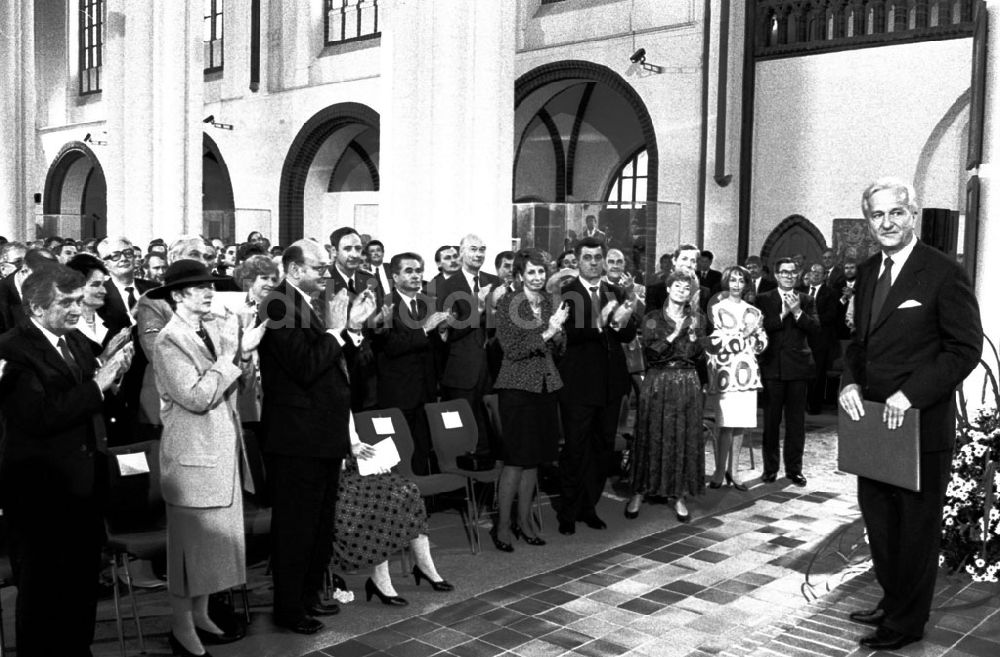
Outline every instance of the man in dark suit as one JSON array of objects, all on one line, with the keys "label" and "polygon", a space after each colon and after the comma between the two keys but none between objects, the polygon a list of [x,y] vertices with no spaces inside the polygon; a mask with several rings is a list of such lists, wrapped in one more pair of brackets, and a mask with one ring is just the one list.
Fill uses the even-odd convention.
[{"label": "man in dark suit", "polygon": [[383,243],[377,239],[373,239],[364,246],[365,263],[361,270],[377,283],[381,298],[386,298],[391,294],[393,282],[389,263],[384,262],[385,251]]},{"label": "man in dark suit", "polygon": [[756,255],[752,255],[747,258],[744,265],[751,275],[752,292],[748,299],[752,304],[758,295],[777,288],[777,282],[771,277],[764,273],[762,259]]},{"label": "man in dark suit", "polygon": [[841,286],[844,275],[844,271],[842,267],[838,265],[835,251],[831,249],[827,249],[821,255],[823,270],[823,283],[835,290]]},{"label": "man in dark suit", "polygon": [[435,263],[438,268],[438,272],[427,285],[427,294],[433,297],[437,297],[437,290],[442,286],[443,282],[457,273],[461,268],[461,262],[459,258],[459,247],[455,245],[442,245],[435,251]]},{"label": "man in dark suit", "polygon": [[24,281],[22,294],[31,319],[0,337],[0,357],[7,361],[0,387],[0,403],[6,424],[5,450],[0,468],[0,501],[11,530],[12,564],[17,585],[16,626],[18,656],[41,657],[60,655],[89,657],[96,616],[97,581],[104,538],[101,497],[105,469],[101,450],[105,449],[101,399],[122,370],[127,369],[133,348],[128,344],[100,366],[87,339],[74,329],[80,318],[84,280],[81,274],[58,264],[41,268]]},{"label": "man in dark suit", "polygon": [[441,284],[436,291],[437,310],[452,313],[445,339],[446,358],[440,381],[440,392],[443,400],[463,398],[469,402],[475,416],[479,435],[476,454],[485,457],[494,456],[490,425],[483,402],[483,396],[488,393],[492,385],[490,378],[486,348],[487,339],[486,302],[492,288],[499,284],[499,279],[494,275],[481,271],[485,258],[486,246],[480,237],[469,234],[462,239],[459,246],[461,269]]},{"label": "man in dark suit", "polygon": [[558,516],[560,534],[574,534],[576,521],[583,522],[595,530],[607,527],[595,510],[603,490],[612,453],[622,399],[629,389],[630,381],[622,345],[636,336],[636,321],[632,316],[634,301],[626,299],[620,288],[602,282],[606,249],[604,242],[594,238],[583,238],[575,247],[580,273],[562,288],[562,297],[569,305],[569,315],[564,327],[566,334],[566,351],[558,366],[564,385],[559,392],[564,441],[559,457],[561,500]]},{"label": "man in dark suit", "polygon": [[821,330],[808,336],[808,342],[815,364],[815,377],[809,387],[807,402],[807,412],[814,415],[821,413],[826,394],[827,382],[827,372],[831,364],[839,355],[839,341],[837,337],[838,299],[835,291],[825,283],[825,270],[822,264],[812,264],[806,276],[808,284],[806,294],[814,303]]},{"label": "man in dark suit", "polygon": [[[673,252],[671,272],[675,269],[683,270],[695,277],[696,270],[701,251],[698,247],[691,244],[682,244]],[[646,292],[645,307],[647,312],[653,310],[662,308],[667,298],[665,278],[647,287]],[[711,290],[702,284],[698,291],[698,304],[702,313],[706,313],[711,296]]]},{"label": "man in dark suit", "polygon": [[406,419],[414,442],[413,470],[416,474],[425,475],[437,470],[433,460],[429,428],[423,405],[436,399],[435,343],[440,343],[438,328],[450,317],[449,313],[442,311],[433,312],[421,290],[423,260],[418,254],[407,252],[393,256],[390,263],[394,285],[391,299],[393,307],[392,320],[385,329],[376,335],[374,348],[378,367],[378,404],[380,408],[399,408]]},{"label": "man in dark suit", "polygon": [[781,258],[776,264],[778,288],[758,296],[755,304],[764,314],[763,324],[768,336],[768,348],[758,357],[767,397],[762,444],[764,463],[762,481],[769,483],[776,480],[781,457],[779,430],[783,413],[785,421],[784,466],[786,477],[799,486],[805,486],[808,480],[801,474],[805,437],[805,411],[808,383],[815,375],[815,365],[808,343],[808,336],[816,334],[820,329],[814,302],[805,294],[794,290],[798,275],[797,267],[791,258]]},{"label": "man in dark suit", "polygon": [[714,253],[709,250],[702,250],[697,259],[696,273],[701,286],[709,289],[709,296],[716,294],[721,290],[722,275],[720,271],[710,268],[714,260]]},{"label": "man in dark suit", "polygon": [[864,414],[862,399],[885,403],[882,420],[890,431],[900,427],[907,409],[920,409],[920,492],[915,492],[859,476],[858,497],[867,532],[876,576],[884,594],[876,609],[852,612],[851,620],[878,626],[876,631],[860,640],[861,645],[872,650],[896,650],[921,638],[929,614],[937,575],[943,506],[955,437],[954,390],[977,365],[982,351],[983,335],[979,310],[971,282],[964,269],[952,259],[919,241],[914,234],[920,212],[912,186],[901,180],[881,179],[871,184],[862,195],[862,210],[882,251],[860,265],[855,303],[856,334],[846,353],[840,405],[853,421]]},{"label": "man in dark suit", "polygon": [[[108,237],[97,244],[97,252],[108,270],[109,276],[104,285],[106,291],[105,304],[96,312],[107,325],[110,334],[114,334],[126,327],[132,327],[132,342],[139,341],[134,319],[134,308],[142,293],[156,286],[152,282],[136,278],[133,247],[130,241],[123,237],[114,238]],[[117,392],[108,396],[106,407],[109,444],[113,446],[128,444],[140,440],[138,423],[142,382],[148,361],[141,348],[136,355]]]},{"label": "man in dark suit", "polygon": [[360,324],[375,309],[371,293],[361,296],[348,314],[347,291],[330,298],[324,317],[317,312],[319,296],[324,289],[330,264],[327,252],[316,242],[300,239],[285,251],[282,259],[287,278],[260,304],[260,316],[269,325],[259,348],[263,400],[262,421],[267,438],[268,474],[272,487],[272,567],[274,590],[274,623],[298,633],[313,634],[324,626],[315,616],[336,614],[339,608],[321,601],[324,574],[332,553],[335,505],[341,462],[350,450],[349,425],[351,394],[344,357],[361,343]]},{"label": "man in dark suit", "polygon": [[24,282],[33,272],[46,265],[57,262],[54,257],[49,251],[42,249],[24,249],[15,244],[13,252],[8,254],[19,268],[0,282],[0,333],[10,330],[17,326],[28,323],[28,315],[22,302],[20,289]]},{"label": "man in dark suit", "polygon": [[[351,302],[367,290],[371,290],[377,307],[381,307],[385,298],[379,285],[370,275],[360,269],[363,259],[363,249],[360,236],[353,227],[341,227],[331,232],[329,250],[333,263],[330,272],[330,283],[323,294],[328,299],[345,289]],[[356,412],[376,407],[377,402],[377,378],[375,358],[369,341],[365,341],[348,359],[348,369],[350,378],[352,399],[351,408]],[[369,331],[368,336],[370,341],[371,335]]]},{"label": "man in dark suit", "polygon": [[836,291],[838,295],[838,305],[837,338],[843,340],[850,339],[854,332],[854,314],[855,308],[854,299],[857,283],[857,262],[850,258],[845,260],[843,267],[844,272],[839,287]]}]

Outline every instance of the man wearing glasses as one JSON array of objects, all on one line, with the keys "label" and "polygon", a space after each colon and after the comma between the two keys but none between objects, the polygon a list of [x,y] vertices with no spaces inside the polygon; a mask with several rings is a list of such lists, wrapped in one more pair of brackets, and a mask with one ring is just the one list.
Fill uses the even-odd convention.
[{"label": "man wearing glasses", "polygon": [[806,294],[795,290],[798,274],[798,268],[793,258],[781,258],[775,265],[778,288],[759,294],[755,304],[764,314],[764,325],[768,338],[768,348],[758,357],[767,397],[765,411],[762,448],[764,463],[763,482],[770,483],[776,480],[781,458],[779,431],[783,413],[785,420],[784,468],[786,477],[798,486],[805,486],[808,480],[801,474],[805,436],[805,410],[809,380],[815,376],[815,365],[807,338],[819,333],[820,327],[813,300]]},{"label": "man wearing glasses", "polygon": [[363,339],[359,329],[376,308],[372,293],[360,293],[350,304],[346,288],[330,297],[326,310],[318,303],[330,276],[330,255],[317,241],[299,240],[286,249],[281,260],[287,276],[260,305],[260,317],[269,325],[259,348],[263,395],[262,421],[267,439],[268,475],[272,489],[272,561],[275,624],[297,633],[312,634],[325,627],[316,617],[336,614],[340,608],[321,599],[323,577],[333,549],[334,514],[341,462],[350,452],[349,424],[351,395],[345,358],[356,352]]},{"label": "man wearing glasses", "polygon": [[[125,237],[108,237],[97,244],[97,252],[110,274],[104,285],[107,294],[104,305],[96,311],[108,327],[108,335],[113,336],[125,327],[132,327],[132,338],[137,341],[137,331],[135,327],[135,307],[142,294],[155,285],[151,282],[135,278],[134,245]],[[142,382],[148,361],[143,351],[138,349],[117,393],[107,395],[106,406],[108,441],[111,446],[125,445],[138,441],[138,419]]]}]

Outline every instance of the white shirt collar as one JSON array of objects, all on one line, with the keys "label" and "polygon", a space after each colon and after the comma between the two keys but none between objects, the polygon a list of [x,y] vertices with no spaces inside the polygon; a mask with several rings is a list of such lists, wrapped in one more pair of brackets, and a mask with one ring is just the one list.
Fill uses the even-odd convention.
[{"label": "white shirt collar", "polygon": [[464,267],[460,270],[465,277],[469,285],[470,289],[474,290],[478,280],[479,276],[479,272],[473,273],[468,272]]},{"label": "white shirt collar", "polygon": [[599,288],[603,281],[603,277],[599,279],[594,283],[590,283],[583,279],[581,275],[578,274],[578,278],[581,284],[585,289],[590,290],[590,288],[595,286]]},{"label": "white shirt collar", "polygon": [[58,350],[58,342],[61,337],[56,335],[44,327],[32,316],[31,321],[41,332],[54,348]]},{"label": "white shirt collar", "polygon": [[[919,238],[914,235],[908,244],[899,251],[891,256],[893,263],[891,274],[891,282],[895,283],[899,274],[912,252]],[[880,277],[884,269],[886,257],[890,257],[883,250],[881,264],[879,270]]]}]

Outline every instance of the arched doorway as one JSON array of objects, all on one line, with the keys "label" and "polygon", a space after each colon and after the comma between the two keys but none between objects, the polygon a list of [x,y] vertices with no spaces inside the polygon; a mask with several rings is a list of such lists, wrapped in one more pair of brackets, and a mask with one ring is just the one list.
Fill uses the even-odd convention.
[{"label": "arched doorway", "polygon": [[[609,245],[622,248],[640,270],[646,271],[653,264],[644,255],[655,252],[657,222],[658,148],[650,114],[638,93],[615,71],[591,62],[570,60],[543,65],[519,77],[515,87],[515,118],[514,199],[542,199],[529,208],[517,208],[516,228],[535,225],[533,236],[514,235],[534,242],[534,246],[557,251],[568,245],[585,230],[587,216],[596,216],[598,228],[608,235]],[[628,177],[630,196],[623,195],[622,176]],[[633,163],[641,158],[642,176],[637,175]],[[526,222],[523,212],[530,212],[533,216]]]},{"label": "arched doorway", "polygon": [[228,168],[215,141],[209,135],[203,134],[203,153],[202,168],[203,174],[202,197],[203,221],[202,233],[205,237],[222,239],[226,243],[237,243],[234,195]]},{"label": "arched doorway", "polygon": [[321,110],[304,124],[290,147],[282,169],[279,197],[279,242],[285,246],[304,236],[317,238],[322,242],[334,226],[350,225],[362,232],[377,233],[379,176],[379,114],[369,107],[356,103],[340,103]]},{"label": "arched doorway", "polygon": [[102,166],[93,151],[84,142],[68,142],[57,154],[47,173],[43,195],[43,216],[37,237],[57,236],[76,239],[99,238],[106,236],[107,224],[107,186]]},{"label": "arched doorway", "polygon": [[813,223],[801,215],[795,214],[786,218],[776,227],[769,234],[761,250],[761,257],[770,270],[774,272],[774,262],[781,258],[803,255],[805,264],[820,263],[822,254],[827,248],[826,239]]}]

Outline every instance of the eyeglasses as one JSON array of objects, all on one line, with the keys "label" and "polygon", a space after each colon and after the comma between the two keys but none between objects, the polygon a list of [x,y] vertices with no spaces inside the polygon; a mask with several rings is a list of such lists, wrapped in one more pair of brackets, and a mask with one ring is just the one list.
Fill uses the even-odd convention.
[{"label": "eyeglasses", "polygon": [[329,273],[331,266],[330,264],[321,264],[317,265],[306,262],[302,262],[301,265],[314,269],[317,273],[321,275],[325,275]]},{"label": "eyeglasses", "polygon": [[123,257],[128,258],[133,258],[133,254],[132,250],[128,249],[129,250],[122,250],[111,252],[106,255],[101,259],[108,261],[120,261]]}]

